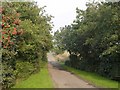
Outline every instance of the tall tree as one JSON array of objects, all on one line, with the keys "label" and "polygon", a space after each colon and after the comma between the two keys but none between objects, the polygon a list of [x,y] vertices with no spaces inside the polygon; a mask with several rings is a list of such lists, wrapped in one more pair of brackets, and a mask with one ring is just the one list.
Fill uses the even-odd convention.
[{"label": "tall tree", "polygon": [[73,21],[73,24],[70,25],[66,27],[66,26],[61,29],[55,33],[55,38],[57,42],[57,46],[60,46],[65,49],[69,51],[71,55],[70,56],[70,66],[81,69],[83,70],[96,72],[102,75],[113,79],[118,76],[119,76],[118,67],[118,63],[120,63],[119,57],[120,51],[120,45],[119,47],[120,41],[119,43],[120,35],[119,31],[120,32],[119,28],[120,26],[119,17],[120,11],[119,13],[120,6],[120,2],[113,2],[115,3],[109,2],[104,2],[99,3],[88,3],[87,5],[87,9],[85,10],[84,11],[77,8],[76,10],[77,16],[76,15],[76,20]]}]

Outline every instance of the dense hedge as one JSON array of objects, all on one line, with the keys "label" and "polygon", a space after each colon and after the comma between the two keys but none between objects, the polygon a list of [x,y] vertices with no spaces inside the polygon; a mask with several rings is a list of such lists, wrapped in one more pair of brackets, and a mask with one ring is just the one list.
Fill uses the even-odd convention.
[{"label": "dense hedge", "polygon": [[55,47],[60,47],[60,49],[64,50],[68,50],[68,51],[70,54],[70,60],[66,61],[66,64],[75,68],[83,70],[97,73],[108,78],[113,79],[119,80],[120,76],[119,67],[118,65],[120,64],[120,39],[120,17],[119,19],[120,11],[119,13],[120,7],[120,1],[118,2],[109,2],[91,3],[87,3],[87,9],[85,10],[79,10],[77,7],[76,11],[77,15],[76,18],[77,19],[73,21],[73,24],[66,26],[55,32],[55,36],[54,34],[55,39],[55,43],[56,43]]},{"label": "dense hedge", "polygon": [[52,37],[50,33],[52,26],[51,20],[52,16],[47,15],[44,9],[44,7],[39,8],[35,2],[2,2],[2,6],[0,7],[0,11],[2,18],[1,25],[2,29],[0,30],[2,39],[1,37],[0,42],[2,45],[2,49],[1,47],[2,53],[2,70],[3,68],[2,76],[3,78],[2,83],[2,87],[3,89],[7,89],[11,87],[15,84],[17,78],[18,79],[26,78],[32,74],[37,72],[40,70],[40,66],[39,63],[42,59],[42,61],[47,61],[46,55],[48,51],[52,48]]}]

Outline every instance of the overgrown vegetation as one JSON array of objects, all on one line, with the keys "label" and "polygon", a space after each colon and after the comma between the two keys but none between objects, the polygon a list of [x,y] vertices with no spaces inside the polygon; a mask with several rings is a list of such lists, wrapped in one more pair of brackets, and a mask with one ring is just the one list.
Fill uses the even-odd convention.
[{"label": "overgrown vegetation", "polygon": [[2,2],[2,6],[0,6],[0,11],[2,19],[1,21],[1,25],[2,29],[0,30],[2,39],[0,39],[0,43],[2,44],[2,49],[1,47],[2,53],[2,70],[3,68],[2,77],[3,77],[2,86],[3,89],[7,89],[11,87],[16,84],[16,79],[21,78],[26,78],[30,76],[32,74],[40,71],[40,65],[39,63],[41,60],[46,61],[46,55],[48,51],[52,48],[52,37],[50,34],[51,28],[52,30],[52,25],[51,20],[52,16],[46,14],[44,7],[38,8],[37,3],[33,2]]},{"label": "overgrown vegetation", "polygon": [[76,20],[73,21],[73,24],[66,26],[55,32],[54,36],[55,40],[55,47],[57,47],[62,50],[67,50],[70,54],[70,60],[67,60],[65,64],[74,68],[86,71],[94,72],[111,79],[118,80],[119,82],[120,74],[119,70],[120,58],[120,33],[120,17],[119,19],[120,11],[119,13],[120,7],[120,1],[118,2],[108,2],[92,3],[88,3],[86,4],[87,8],[86,10],[81,10],[77,8],[76,10],[77,16],[76,15]]}]

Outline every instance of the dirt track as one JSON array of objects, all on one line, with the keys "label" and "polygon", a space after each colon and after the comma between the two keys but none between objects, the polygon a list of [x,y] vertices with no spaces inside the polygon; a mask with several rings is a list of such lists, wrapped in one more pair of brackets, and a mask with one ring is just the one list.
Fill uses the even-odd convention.
[{"label": "dirt track", "polygon": [[49,60],[48,69],[50,74],[55,84],[55,87],[58,88],[96,88],[86,82],[77,77],[69,72],[65,71],[61,66],[55,59],[51,53],[49,53],[48,56],[48,62]]}]

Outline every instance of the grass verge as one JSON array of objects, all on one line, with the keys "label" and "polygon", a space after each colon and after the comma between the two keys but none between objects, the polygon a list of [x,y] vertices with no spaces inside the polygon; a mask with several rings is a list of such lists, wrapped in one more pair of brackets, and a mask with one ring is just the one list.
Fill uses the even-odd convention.
[{"label": "grass verge", "polygon": [[[110,80],[97,74],[89,72],[87,72],[75,69],[71,67],[69,67],[65,65],[62,64],[65,70],[66,69],[68,71],[73,73],[78,76],[84,80],[85,80],[94,85],[97,87],[104,88],[118,88],[118,82],[116,81]],[[120,83],[119,82],[119,84],[120,84]]]},{"label": "grass verge", "polygon": [[53,84],[52,80],[49,74],[47,67],[47,62],[44,67],[42,63],[42,68],[41,69],[38,73],[31,75],[28,79],[21,81],[20,81],[12,88],[53,88],[54,87]]}]

